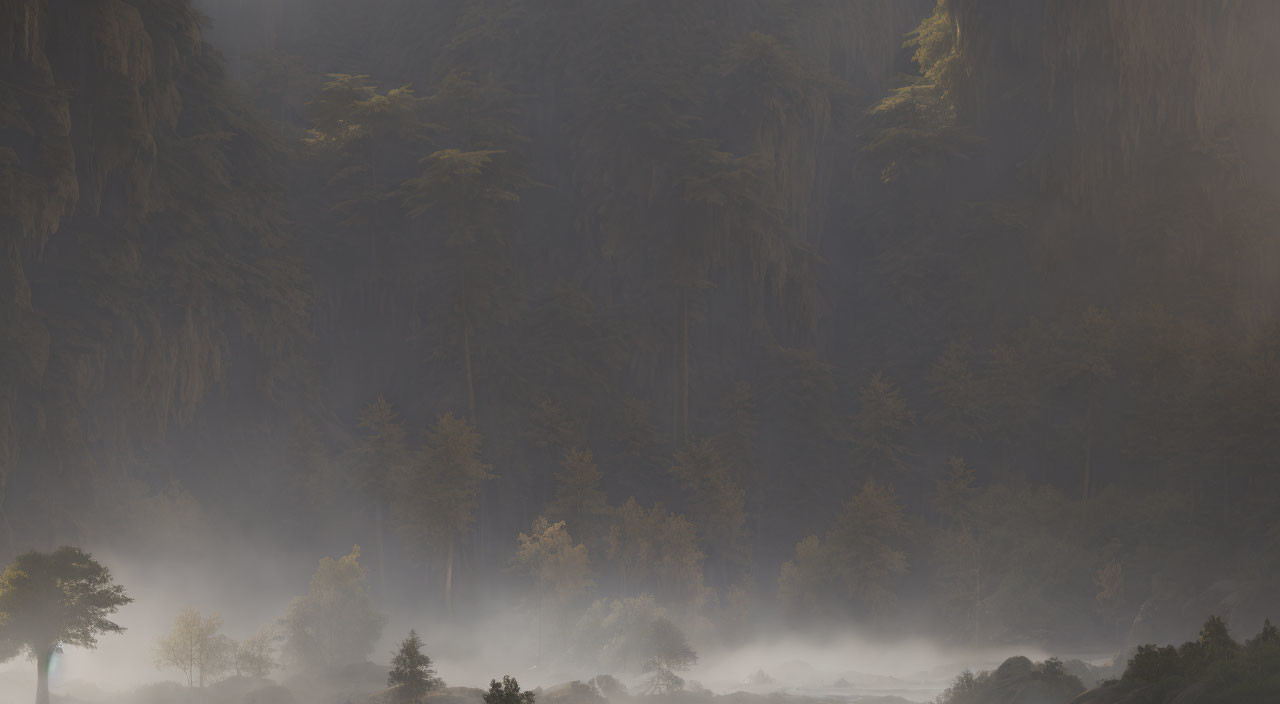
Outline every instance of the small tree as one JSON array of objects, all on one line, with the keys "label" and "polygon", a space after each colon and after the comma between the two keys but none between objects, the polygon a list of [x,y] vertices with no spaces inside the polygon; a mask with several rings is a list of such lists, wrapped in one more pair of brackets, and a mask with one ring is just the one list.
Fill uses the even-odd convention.
[{"label": "small tree", "polygon": [[281,622],[285,651],[291,660],[309,669],[322,669],[365,661],[370,654],[385,622],[385,617],[376,610],[368,588],[366,571],[358,562],[360,551],[358,545],[347,555],[337,559],[323,558],[309,584],[306,595],[294,598]]},{"label": "small tree", "polygon": [[1123,675],[1124,680],[1146,684],[1154,683],[1166,678],[1176,676],[1180,671],[1182,666],[1177,648],[1171,645],[1162,647],[1153,644],[1139,645],[1133,656],[1128,662]]},{"label": "small tree", "polygon": [[521,692],[517,680],[510,676],[504,676],[501,683],[495,680],[491,680],[489,691],[483,695],[484,704],[534,704],[536,695],[531,691]]},{"label": "small tree", "polygon": [[273,669],[279,668],[279,664],[276,659],[276,643],[283,639],[272,624],[261,628],[254,635],[237,645],[234,661],[234,671],[237,676],[259,678],[267,677]]},{"label": "small tree", "polygon": [[408,637],[402,642],[399,649],[393,656],[392,669],[388,675],[387,682],[388,687],[395,687],[394,700],[400,704],[420,704],[429,692],[443,686],[443,681],[437,677],[430,658],[420,651],[423,645],[415,630],[411,630]]},{"label": "small tree", "polygon": [[1233,640],[1229,633],[1228,627],[1222,618],[1212,614],[1204,624],[1196,641],[1207,660],[1212,662],[1222,660],[1232,655],[1239,649],[1239,645]]},{"label": "small tree", "polygon": [[534,522],[529,534],[519,533],[517,553],[512,560],[512,567],[535,577],[537,590],[538,638],[539,662],[542,649],[542,617],[544,602],[548,596],[554,596],[557,615],[566,613],[574,600],[586,594],[593,587],[587,547],[581,544],[575,545],[565,526],[565,522],[550,523],[540,515]]},{"label": "small tree", "polygon": [[49,704],[48,672],[52,654],[62,644],[93,648],[98,634],[123,632],[123,628],[106,618],[131,601],[121,585],[114,583],[110,572],[82,550],[64,546],[51,553],[29,552],[19,556],[0,576],[0,662],[26,651],[36,659],[38,671],[36,704]]},{"label": "small tree", "polygon": [[684,680],[676,673],[687,669],[697,661],[696,653],[689,645],[683,632],[673,623],[665,617],[659,617],[652,622],[647,644],[649,653],[644,664],[644,672],[653,674],[648,682],[649,692],[659,694],[671,694],[684,688]]},{"label": "small tree", "polygon": [[179,613],[169,634],[158,641],[153,652],[153,659],[157,669],[172,668],[177,669],[185,675],[188,687],[198,686],[203,687],[209,681],[231,670],[235,662],[237,647],[227,636],[218,633],[222,624],[222,618],[215,613],[203,618],[198,609],[189,607]]}]

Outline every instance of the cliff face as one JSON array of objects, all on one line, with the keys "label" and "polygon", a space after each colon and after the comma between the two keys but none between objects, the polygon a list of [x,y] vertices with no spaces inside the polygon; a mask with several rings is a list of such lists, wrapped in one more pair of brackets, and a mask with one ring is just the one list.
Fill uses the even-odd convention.
[{"label": "cliff face", "polygon": [[[189,415],[206,390],[224,380],[231,336],[266,332],[262,319],[283,311],[261,312],[236,303],[252,295],[293,308],[283,316],[297,322],[304,310],[271,275],[295,271],[275,209],[266,164],[272,148],[226,90],[220,66],[201,40],[196,12],[182,0],[106,0],[90,3],[50,3],[43,0],[0,1],[0,129],[0,341],[0,500],[8,482],[78,467],[63,488],[74,495],[103,479],[94,447],[126,448],[132,439]],[[20,511],[4,510],[5,520],[21,520]],[[49,497],[50,505],[75,504]],[[277,317],[291,331],[299,326]]]},{"label": "cliff face", "polygon": [[1057,160],[1061,187],[1077,196],[1091,183],[1098,191],[1154,148],[1167,147],[1170,141],[1212,142],[1228,138],[1257,138],[1257,119],[1280,111],[1280,92],[1270,74],[1280,52],[1272,38],[1280,28],[1280,9],[1273,3],[1250,0],[1144,0],[1122,3],[1053,1],[1038,3],[947,0],[944,6],[954,26],[956,54],[959,61],[954,87],[961,116],[990,134],[1022,122],[1021,130],[1071,140],[1075,158]]},{"label": "cliff face", "polygon": [[112,219],[124,224],[137,224],[147,208],[149,186],[155,174],[158,135],[175,128],[183,103],[177,80],[203,52],[194,14],[177,3],[129,3],[113,0],[73,6],[52,6],[44,0],[8,0],[0,5],[4,28],[0,33],[1,66],[5,75],[3,121],[6,136],[3,144],[6,216],[15,218],[19,236],[36,248],[45,244],[65,221],[77,214],[102,216],[105,191],[111,188]]},{"label": "cliff face", "polygon": [[[1265,264],[1280,253],[1280,242],[1269,225],[1280,217],[1268,194],[1280,186],[1275,164],[1280,157],[1280,91],[1270,74],[1280,54],[1272,38],[1280,31],[1280,5],[1249,0],[1179,0],[1175,2],[993,2],[944,0],[926,25],[923,55],[957,125],[982,140],[981,157],[958,167],[954,182],[973,186],[963,197],[1013,203],[1031,236],[1037,267],[1071,269],[1074,280],[1062,284],[1078,296],[1122,300],[1163,297],[1167,306],[1222,320],[1247,328],[1273,320],[1277,311],[1268,303],[1280,289],[1280,282]],[[1202,284],[1196,291],[1183,285],[1189,280]],[[1084,260],[1089,267],[1066,266]]]}]

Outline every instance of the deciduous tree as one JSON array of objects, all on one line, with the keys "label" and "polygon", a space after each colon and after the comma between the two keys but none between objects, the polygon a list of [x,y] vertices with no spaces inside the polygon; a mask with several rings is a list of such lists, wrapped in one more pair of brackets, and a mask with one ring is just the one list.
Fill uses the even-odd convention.
[{"label": "deciduous tree", "polygon": [[563,615],[569,604],[585,595],[593,585],[587,547],[581,544],[575,545],[563,521],[551,524],[542,516],[534,521],[529,533],[521,533],[518,537],[517,551],[512,561],[513,567],[534,577],[536,581],[538,622],[539,656],[542,643],[542,616],[544,601],[549,597],[554,599],[557,615]]},{"label": "deciduous tree", "polygon": [[483,694],[484,704],[535,704],[535,694],[531,691],[522,692],[516,679],[510,676],[504,676],[501,683],[495,680],[491,680],[489,690]]},{"label": "deciduous tree", "polygon": [[215,613],[203,618],[198,608],[188,607],[179,612],[169,633],[156,642],[153,653],[153,660],[157,669],[172,668],[179,670],[186,678],[188,687],[201,687],[236,668],[237,645],[228,637],[218,632],[222,625],[222,618]]},{"label": "deciduous tree", "polygon": [[306,594],[293,599],[281,621],[285,654],[294,662],[307,669],[318,670],[365,661],[371,652],[386,620],[384,615],[378,612],[369,593],[366,570],[359,564],[360,549],[356,545],[349,554],[337,559],[326,557],[321,559],[317,571],[310,581]]},{"label": "deciduous tree", "polygon": [[236,675],[244,677],[259,678],[267,677],[272,671],[280,666],[276,659],[276,644],[283,639],[276,625],[272,624],[260,628],[254,635],[238,644],[236,648],[233,666]]},{"label": "deciduous tree", "polygon": [[64,546],[51,553],[30,552],[20,555],[0,575],[0,657],[11,657],[24,651],[36,658],[38,676],[36,704],[49,704],[48,675],[51,656],[63,644],[94,648],[99,634],[123,632],[123,628],[107,618],[131,601],[122,586],[114,582],[110,572],[87,553],[77,548]]}]

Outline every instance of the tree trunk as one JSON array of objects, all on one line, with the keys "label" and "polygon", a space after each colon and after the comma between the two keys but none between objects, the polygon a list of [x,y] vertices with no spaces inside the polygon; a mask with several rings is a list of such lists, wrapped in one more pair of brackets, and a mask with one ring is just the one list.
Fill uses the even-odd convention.
[{"label": "tree trunk", "polygon": [[49,704],[49,699],[48,676],[53,651],[55,646],[48,646],[40,649],[37,653],[37,659],[38,677],[36,699],[36,704]]},{"label": "tree trunk", "polygon": [[445,605],[447,614],[452,614],[452,577],[454,558],[454,552],[455,539],[451,538],[449,545],[447,556],[445,578]]}]

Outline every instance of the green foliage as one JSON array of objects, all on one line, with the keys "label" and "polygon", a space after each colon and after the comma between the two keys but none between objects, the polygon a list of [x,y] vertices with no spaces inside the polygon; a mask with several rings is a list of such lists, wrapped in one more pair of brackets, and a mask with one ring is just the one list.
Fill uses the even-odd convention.
[{"label": "green foliage", "polygon": [[554,596],[564,606],[588,592],[593,586],[587,547],[581,544],[575,545],[563,521],[552,524],[542,517],[534,521],[529,534],[521,532],[517,539],[517,549],[512,561],[514,567],[533,576],[537,583],[540,600],[545,592]]},{"label": "green foliage", "polygon": [[975,675],[971,670],[965,670],[956,677],[937,699],[937,704],[976,704],[987,689],[991,673],[984,671]]},{"label": "green foliage", "polygon": [[109,570],[78,548],[63,546],[51,553],[29,552],[19,555],[0,576],[0,642],[43,658],[51,648],[62,644],[94,648],[99,634],[123,632],[123,628],[107,618],[121,607],[133,601],[125,593],[124,587],[114,582]]},{"label": "green foliage", "polygon": [[186,678],[188,687],[203,687],[225,674],[237,669],[240,664],[237,646],[230,638],[218,632],[222,626],[222,618],[215,613],[203,618],[198,609],[189,606],[178,614],[169,633],[156,642],[153,653],[153,661],[158,669],[173,668],[182,672]]},{"label": "green foliage", "polygon": [[1178,676],[1181,672],[1182,666],[1177,648],[1173,646],[1159,646],[1148,644],[1139,646],[1134,654],[1128,661],[1124,675],[1126,680],[1138,683],[1153,683]]},{"label": "green foliage", "polygon": [[238,676],[256,678],[267,678],[273,671],[281,666],[276,658],[277,649],[276,644],[283,640],[276,625],[270,624],[259,629],[254,635],[238,644],[235,651],[233,663],[234,673]]},{"label": "green foliage", "polygon": [[293,599],[280,623],[284,641],[284,652],[291,662],[309,670],[319,670],[362,662],[369,656],[386,620],[385,616],[377,611],[368,590],[366,570],[359,564],[360,549],[357,545],[349,554],[335,560],[327,557],[321,559],[316,573],[310,580],[306,594]]},{"label": "green foliage", "polygon": [[535,694],[531,691],[522,692],[515,678],[508,676],[504,676],[502,682],[492,680],[488,691],[483,694],[484,704],[534,704]]},{"label": "green foliage", "polygon": [[472,423],[448,413],[438,417],[433,425],[426,430],[422,447],[397,479],[396,493],[390,507],[401,531],[416,551],[428,557],[445,557],[444,596],[447,609],[452,607],[453,568],[457,546],[475,521],[483,482],[495,477],[480,456],[482,439]]},{"label": "green foliage", "polygon": [[1064,704],[1075,699],[1085,688],[1077,677],[1067,672],[1062,662],[1056,658],[1050,658],[1041,663],[1033,663],[1025,657],[1018,656],[1007,659],[996,671],[974,673],[967,670],[958,675],[951,684],[936,700],[937,704],[983,704],[994,701],[1043,704]]},{"label": "green foliage", "polygon": [[90,648],[96,647],[98,634],[121,633],[125,629],[107,618],[131,601],[121,585],[115,583],[109,571],[81,549],[63,546],[51,553],[29,552],[19,555],[0,575],[0,656],[6,660],[25,652],[37,662],[37,704],[49,704],[48,679],[51,658],[64,644]]},{"label": "green foliage", "polygon": [[1232,639],[1225,623],[1221,618],[1215,615],[1211,615],[1204,624],[1196,641],[1200,653],[1206,660],[1213,662],[1227,659],[1233,656],[1239,648],[1239,644]]},{"label": "green foliage", "polygon": [[[28,13],[21,3],[1,4],[0,137],[0,548],[93,532],[140,550],[175,552],[220,519],[225,498],[282,540],[309,545],[357,531],[387,508],[401,529],[388,539],[426,557],[430,572],[495,569],[541,505],[596,557],[598,581],[627,595],[653,591],[684,618],[741,610],[740,579],[778,573],[770,557],[801,541],[778,575],[784,601],[802,612],[839,600],[860,616],[927,610],[959,640],[1118,640],[1140,610],[1139,628],[1178,629],[1170,605],[1193,602],[1220,576],[1244,611],[1275,589],[1280,556],[1274,263],[1277,177],[1274,9],[1269,3],[976,1],[755,3],[386,2],[377,13],[337,0],[311,0],[308,11],[265,22],[254,3],[207,3],[218,24],[201,28],[189,1],[97,3],[81,12]],[[896,487],[910,512],[838,505],[869,477]],[[262,37],[262,53],[242,72],[243,47],[220,47],[244,85],[230,83],[206,38]],[[907,563],[926,587],[892,603]],[[362,414],[357,403],[393,389],[403,421],[381,400]],[[452,415],[420,443],[404,427]],[[637,496],[614,515],[606,496]],[[360,418],[353,438],[333,418]],[[228,15],[253,26],[223,32]]]},{"label": "green foliage", "polygon": [[492,478],[490,466],[480,461],[481,438],[472,424],[451,414],[443,414],[425,432],[423,445],[410,466],[401,474],[392,507],[394,515],[399,517],[402,530],[421,548],[447,549],[474,521],[482,482]]},{"label": "green foliage", "polygon": [[913,417],[899,389],[881,374],[877,372],[859,392],[859,409],[853,420],[853,432],[857,454],[861,463],[873,467],[879,465],[897,469],[901,468],[909,453],[903,442],[903,437]]},{"label": "green foliage", "polygon": [[687,669],[697,661],[696,654],[689,645],[684,632],[669,619],[666,611],[656,603],[652,596],[644,595],[625,599],[596,601],[579,619],[573,638],[574,651],[577,656],[600,667],[622,672],[653,675],[652,687],[672,686],[678,690],[676,672]]},{"label": "green foliage", "polygon": [[393,479],[403,472],[409,456],[405,429],[391,405],[380,395],[376,401],[362,409],[357,419],[357,426],[365,435],[355,449],[351,478],[356,488],[369,493],[376,502],[387,502],[390,497]]},{"label": "green foliage", "polygon": [[395,701],[404,704],[421,704],[433,690],[443,687],[443,681],[437,677],[430,658],[421,651],[423,643],[412,628],[407,638],[401,642],[399,649],[393,654],[391,671],[387,675],[387,686],[394,688],[393,697]]},{"label": "green foliage", "polygon": [[892,489],[869,479],[859,492],[847,501],[823,540],[811,535],[796,545],[794,559],[783,564],[779,580],[779,598],[793,613],[814,615],[831,606],[820,599],[823,594],[839,594],[854,604],[861,615],[882,616],[895,599],[890,581],[907,570],[907,558],[902,546],[909,533],[905,515]]},{"label": "green foliage", "polygon": [[693,440],[684,450],[677,451],[675,458],[676,463],[670,470],[692,497],[691,514],[695,517],[700,539],[713,559],[719,559],[722,570],[726,564],[743,564],[747,561],[746,542],[747,535],[746,524],[745,492],[738,478],[742,471],[730,466],[727,459],[717,443],[709,439]]},{"label": "green foliage", "polygon": [[1280,677],[1276,676],[1276,667],[1280,665],[1280,637],[1268,619],[1259,634],[1242,645],[1231,638],[1222,619],[1211,615],[1206,621],[1197,640],[1186,643],[1180,647],[1147,645],[1140,646],[1128,663],[1120,686],[1132,690],[1143,688],[1169,700],[1196,697],[1196,701],[1214,702],[1264,702],[1280,695]]},{"label": "green foliage", "polygon": [[561,471],[556,473],[555,497],[546,505],[546,513],[550,519],[563,521],[569,532],[603,547],[604,538],[607,534],[606,524],[611,512],[605,493],[600,488],[602,474],[596,466],[593,453],[589,450],[571,449],[565,453]]},{"label": "green foliage", "polygon": [[615,521],[609,532],[609,557],[617,563],[627,592],[636,593],[644,585],[651,586],[662,597],[689,604],[698,602],[703,596],[702,562],[706,556],[699,547],[693,525],[684,516],[668,513],[660,503],[646,509],[633,497],[615,511]]}]

